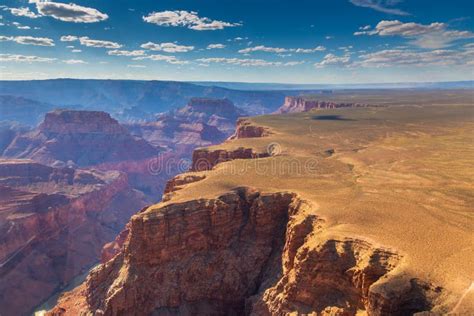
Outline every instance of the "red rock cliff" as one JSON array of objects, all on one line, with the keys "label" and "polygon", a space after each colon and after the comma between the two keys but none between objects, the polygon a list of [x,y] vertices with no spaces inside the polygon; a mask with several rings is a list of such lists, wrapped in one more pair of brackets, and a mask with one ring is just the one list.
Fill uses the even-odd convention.
[{"label": "red rock cliff", "polygon": [[135,210],[143,206],[143,197],[129,187],[126,175],[118,172],[94,172],[64,168],[53,168],[29,161],[21,160],[0,160],[0,247],[0,309],[4,315],[26,315],[36,306],[74,278],[99,260],[102,245],[111,240],[123,227]]}]

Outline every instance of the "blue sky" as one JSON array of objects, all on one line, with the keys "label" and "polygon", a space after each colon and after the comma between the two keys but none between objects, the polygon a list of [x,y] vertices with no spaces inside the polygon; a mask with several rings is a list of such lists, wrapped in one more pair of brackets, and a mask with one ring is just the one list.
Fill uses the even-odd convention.
[{"label": "blue sky", "polygon": [[2,79],[38,79],[63,77],[86,78],[269,82],[302,83],[360,83],[474,80],[474,5],[472,1],[378,0],[273,0],[212,0],[149,1],[101,0],[64,2],[33,0],[3,0],[0,10],[0,70]]}]

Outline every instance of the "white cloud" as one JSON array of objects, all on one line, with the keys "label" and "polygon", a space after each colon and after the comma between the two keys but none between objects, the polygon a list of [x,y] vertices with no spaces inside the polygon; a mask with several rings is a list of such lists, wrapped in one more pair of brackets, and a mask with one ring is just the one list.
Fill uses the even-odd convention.
[{"label": "white cloud", "polygon": [[213,63],[218,63],[234,65],[241,66],[247,66],[245,67],[252,66],[293,66],[304,63],[300,61],[285,62],[287,63],[280,62],[276,62],[268,61],[260,59],[251,59],[229,58],[202,58],[195,61],[206,64]]},{"label": "white cloud", "polygon": [[21,7],[19,8],[7,8],[11,13],[11,14],[15,16],[19,16],[31,18],[35,19],[40,17],[41,16],[33,12],[27,7]]},{"label": "white cloud", "polygon": [[207,49],[222,49],[226,47],[226,45],[222,44],[209,44],[207,47]]},{"label": "white cloud", "polygon": [[395,50],[384,50],[370,53],[359,56],[360,61],[354,64],[357,66],[378,68],[398,66],[420,67],[431,66],[443,66],[466,65],[470,65],[474,59],[474,49],[467,47],[463,50],[445,50],[419,51],[394,49]]},{"label": "white cloud", "polygon": [[97,40],[91,39],[88,37],[81,37],[80,36],[79,41],[83,46],[91,47],[104,48],[113,49],[117,49],[122,47],[123,46],[115,42],[102,40]]},{"label": "white cloud", "polygon": [[21,23],[17,22],[12,22],[12,26],[13,24],[17,29],[26,30],[31,29],[31,27],[29,26],[22,25]]},{"label": "white cloud", "polygon": [[108,15],[99,11],[96,9],[82,6],[72,3],[67,4],[49,1],[30,0],[30,3],[35,3],[38,11],[41,15],[46,16],[50,16],[56,19],[67,22],[82,23],[90,23],[99,22],[108,19]]},{"label": "white cloud", "polygon": [[272,47],[268,47],[261,45],[259,46],[251,47],[239,50],[238,52],[240,53],[247,54],[253,52],[261,51],[262,52],[282,53],[289,51],[287,49],[283,48]]},{"label": "white cloud", "polygon": [[400,15],[405,16],[410,14],[399,9],[393,8],[393,6],[401,2],[401,0],[349,0],[351,3],[357,6],[361,7],[370,8],[380,12],[396,15]]},{"label": "white cloud", "polygon": [[86,64],[88,63],[82,60],[72,59],[68,59],[70,60],[64,60],[63,62],[67,64],[73,65],[80,64]]},{"label": "white cloud", "polygon": [[15,54],[0,54],[0,62],[26,62],[30,63],[37,62],[51,62],[57,59],[55,58],[49,58],[36,56],[32,56]]},{"label": "white cloud", "polygon": [[318,47],[308,49],[304,48],[294,48],[286,49],[288,48],[269,47],[261,45],[260,46],[250,47],[243,49],[242,49],[237,52],[241,53],[246,54],[253,52],[266,52],[277,53],[279,54],[288,52],[301,53],[311,53],[319,51],[324,51],[326,48],[323,46],[316,46]]},{"label": "white cloud", "polygon": [[78,49],[72,49],[71,52],[74,53],[79,53],[83,51],[79,49]]},{"label": "white cloud", "polygon": [[368,29],[363,31],[355,32],[354,35],[368,35],[391,36],[400,36],[411,40],[410,43],[422,48],[434,49],[443,48],[449,46],[456,40],[472,38],[474,37],[474,33],[468,31],[448,30],[448,25],[444,23],[436,22],[426,25],[412,22],[404,23],[397,20],[388,21],[384,20],[379,22],[373,30]]},{"label": "white cloud", "polygon": [[131,51],[123,50],[110,50],[109,52],[108,50],[108,55],[119,56],[141,56],[145,55],[145,51],[143,50],[135,50]]},{"label": "white cloud", "polygon": [[341,56],[337,56],[331,53],[325,56],[321,62],[313,64],[318,68],[322,68],[326,66],[346,66],[350,65],[350,56],[346,54],[347,55]]},{"label": "white cloud", "polygon": [[80,37],[69,35],[65,35],[67,36],[61,36],[60,40],[64,42],[66,42],[79,41],[81,45],[88,47],[104,48],[113,49],[117,49],[122,47],[122,45],[118,43],[110,41],[100,40],[90,39],[88,36]]},{"label": "white cloud", "polygon": [[61,36],[60,41],[67,42],[75,41],[79,39],[77,36],[68,35],[66,36]]},{"label": "white cloud", "polygon": [[53,39],[41,37],[23,36],[15,36],[11,37],[5,36],[0,36],[0,41],[11,41],[15,42],[19,44],[27,45],[44,46],[55,46]]},{"label": "white cloud", "polygon": [[173,43],[158,43],[149,42],[142,44],[141,47],[142,48],[155,51],[162,51],[170,53],[187,52],[194,50],[194,46],[186,46],[180,45]]},{"label": "white cloud", "polygon": [[187,64],[190,62],[186,61],[177,59],[175,56],[166,55],[156,54],[154,55],[153,55],[138,57],[133,58],[133,60],[147,60],[160,61],[164,61],[171,64]]},{"label": "white cloud", "polygon": [[127,67],[132,68],[146,68],[146,66],[142,65],[133,64],[129,64],[128,66],[127,64]]},{"label": "white cloud", "polygon": [[143,20],[146,22],[151,23],[162,26],[177,26],[186,27],[190,29],[197,30],[219,30],[228,27],[242,26],[240,23],[232,23],[215,20],[212,20],[206,17],[199,17],[197,13],[192,11],[176,10],[178,11],[172,11],[152,12],[147,16],[143,16]]}]

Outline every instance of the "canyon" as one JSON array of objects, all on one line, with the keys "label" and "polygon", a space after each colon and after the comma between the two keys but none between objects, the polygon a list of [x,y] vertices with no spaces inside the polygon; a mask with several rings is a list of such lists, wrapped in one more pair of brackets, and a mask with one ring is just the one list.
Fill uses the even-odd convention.
[{"label": "canyon", "polygon": [[168,181],[165,197],[160,203],[146,207],[132,217],[126,228],[106,250],[101,264],[92,270],[83,284],[62,296],[49,315],[74,315],[90,313],[104,315],[362,315],[393,315],[469,313],[474,306],[470,292],[472,279],[472,203],[472,145],[473,126],[469,119],[474,114],[471,106],[461,104],[448,106],[365,107],[329,109],[318,115],[308,112],[241,119],[234,135],[221,144],[194,151],[192,166],[199,166],[198,160],[209,162],[204,169],[196,167]]},{"label": "canyon", "polygon": [[142,208],[145,204],[143,195],[129,186],[126,174],[114,171],[104,172],[78,169],[50,167],[30,160],[0,159],[0,233],[2,237],[0,241],[0,273],[2,282],[0,284],[0,305],[5,315],[20,315],[31,312],[31,308],[64,286],[76,276],[97,262],[103,244],[114,239],[117,234],[136,210]]},{"label": "canyon", "polygon": [[[120,123],[105,112],[98,111],[56,110],[47,113],[41,123],[34,129],[16,127],[15,123],[6,124],[2,131],[2,157],[0,161],[0,199],[1,263],[0,310],[7,315],[27,315],[37,306],[63,288],[106,256],[107,245],[114,245],[114,240],[124,228],[130,217],[144,207],[159,200],[169,178],[188,168],[186,162],[195,146],[215,144],[229,137],[231,133],[229,126],[239,113],[244,113],[227,100],[205,99],[193,99],[181,109],[158,115],[153,122],[126,124]],[[16,284],[15,292],[11,290],[11,284]]]}]

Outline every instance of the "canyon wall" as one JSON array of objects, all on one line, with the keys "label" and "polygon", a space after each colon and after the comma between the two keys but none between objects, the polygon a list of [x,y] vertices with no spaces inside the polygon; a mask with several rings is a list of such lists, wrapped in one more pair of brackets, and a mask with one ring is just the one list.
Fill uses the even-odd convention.
[{"label": "canyon wall", "polygon": [[[193,156],[193,171],[205,170],[207,172],[183,174],[169,181],[164,202],[145,209],[133,216],[127,227],[105,252],[104,262],[90,273],[85,283],[73,291],[65,294],[49,315],[76,315],[80,313],[93,313],[104,315],[295,315],[303,314],[320,315],[355,315],[361,313],[372,315],[409,315],[431,309],[442,294],[442,289],[424,281],[399,272],[405,259],[403,255],[393,250],[363,239],[349,236],[332,236],[328,234],[326,220],[318,215],[318,207],[295,193],[285,191],[265,193],[250,187],[239,187],[213,198],[188,197],[175,203],[173,193],[190,185],[195,186],[212,174],[212,168],[222,157],[224,161],[259,158],[249,149],[221,150],[199,149]],[[205,168],[198,167],[198,162],[204,160],[210,164]],[[247,136],[255,137],[253,132]]]},{"label": "canyon wall", "polygon": [[115,237],[136,210],[144,206],[144,196],[129,187],[127,175],[117,172],[95,172],[65,168],[55,168],[24,160],[0,160],[0,233],[2,237],[0,241],[0,308],[5,315],[27,315],[35,307],[74,278],[99,260],[102,245]]},{"label": "canyon wall", "polygon": [[326,101],[310,99],[303,97],[286,96],[284,103],[275,113],[292,113],[307,112],[314,109],[319,109],[342,108],[363,107],[367,107],[367,104],[355,103],[345,103],[330,101]]}]

